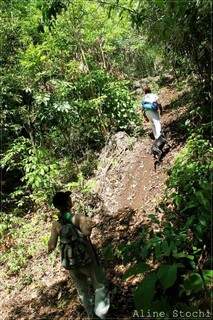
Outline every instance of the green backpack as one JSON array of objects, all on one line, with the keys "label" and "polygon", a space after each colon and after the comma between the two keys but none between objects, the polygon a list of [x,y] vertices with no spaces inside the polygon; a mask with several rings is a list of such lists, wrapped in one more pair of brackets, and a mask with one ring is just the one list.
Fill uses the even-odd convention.
[{"label": "green backpack", "polygon": [[76,267],[85,266],[92,262],[91,258],[88,251],[88,241],[86,237],[81,232],[72,222],[72,217],[71,213],[66,213],[58,220],[61,224],[60,239],[61,261],[64,268],[69,270]]}]

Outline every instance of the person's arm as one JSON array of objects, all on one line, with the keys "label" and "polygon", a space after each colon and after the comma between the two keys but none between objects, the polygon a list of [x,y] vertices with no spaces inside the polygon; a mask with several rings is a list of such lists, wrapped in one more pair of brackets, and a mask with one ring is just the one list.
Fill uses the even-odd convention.
[{"label": "person's arm", "polygon": [[140,110],[141,109],[143,116],[146,122],[147,121],[148,123],[149,120],[143,107],[143,99],[141,102]]},{"label": "person's arm", "polygon": [[148,122],[149,120],[144,109],[142,109],[142,113],[145,120]]},{"label": "person's arm", "polygon": [[163,112],[163,111],[161,103],[160,104],[159,100],[155,101],[158,103],[158,109],[161,116]]},{"label": "person's arm", "polygon": [[76,214],[74,217],[73,222],[80,230],[85,236],[90,236],[92,231],[92,227],[93,229],[95,225],[95,222],[91,219],[83,215]]},{"label": "person's arm", "polygon": [[159,110],[161,116],[163,112],[162,106],[159,102]]},{"label": "person's arm", "polygon": [[48,253],[50,253],[56,248],[58,239],[59,233],[60,224],[56,221],[54,221],[52,225],[51,233],[48,243]]}]

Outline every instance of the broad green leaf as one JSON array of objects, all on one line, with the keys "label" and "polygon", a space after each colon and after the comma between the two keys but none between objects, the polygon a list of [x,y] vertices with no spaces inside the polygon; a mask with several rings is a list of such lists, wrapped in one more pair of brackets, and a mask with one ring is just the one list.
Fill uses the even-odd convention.
[{"label": "broad green leaf", "polygon": [[181,253],[173,253],[173,257],[177,259],[185,258],[190,260],[194,260],[194,256],[193,255],[189,255],[183,252],[179,252]]},{"label": "broad green leaf", "polygon": [[35,182],[35,186],[38,188],[39,188],[41,181],[38,177]]},{"label": "broad green leaf", "polygon": [[40,169],[40,173],[43,177],[45,174],[45,172],[43,168]]},{"label": "broad green leaf", "polygon": [[152,301],[155,293],[155,285],[157,280],[157,276],[156,273],[149,273],[145,278],[142,283],[138,285],[138,286],[134,292],[134,299],[136,307],[138,310],[142,308],[146,309],[150,307]]},{"label": "broad green leaf", "polygon": [[157,273],[157,275],[161,283],[165,290],[166,289],[170,287],[175,283],[177,276],[177,265],[175,264],[171,265],[161,265]]},{"label": "broad green leaf", "polygon": [[212,285],[213,283],[213,270],[204,270],[202,271],[204,279],[206,284],[208,284]]},{"label": "broad green leaf", "polygon": [[123,277],[124,280],[128,279],[130,276],[135,275],[142,273],[143,273],[149,270],[150,268],[147,264],[140,262],[142,263],[138,263],[128,269],[125,273]]},{"label": "broad green leaf", "polygon": [[191,273],[188,278],[184,281],[184,289],[187,291],[193,292],[197,292],[203,289],[204,287],[203,281],[200,275],[201,274],[195,273]]},{"label": "broad green leaf", "polygon": [[155,0],[156,4],[161,8],[164,6],[164,0]]},{"label": "broad green leaf", "polygon": [[162,254],[165,256],[169,256],[171,252],[171,248],[166,240],[164,240],[162,244]]}]

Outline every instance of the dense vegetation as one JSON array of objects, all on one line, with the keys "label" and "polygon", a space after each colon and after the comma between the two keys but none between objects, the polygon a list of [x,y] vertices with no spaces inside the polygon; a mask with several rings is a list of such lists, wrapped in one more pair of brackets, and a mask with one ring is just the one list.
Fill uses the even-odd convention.
[{"label": "dense vegetation", "polygon": [[[211,253],[211,170],[210,161],[212,149],[210,144],[211,72],[212,57],[211,38],[211,0],[172,1],[166,0],[105,0],[71,0],[1,0],[0,5],[0,48],[1,117],[2,125],[1,148],[1,201],[0,234],[2,241],[18,223],[22,227],[22,216],[41,207],[49,200],[56,189],[81,187],[83,181],[90,177],[96,167],[98,153],[113,132],[123,131],[136,136],[143,133],[142,120],[137,111],[137,104],[131,92],[133,80],[159,75],[162,82],[164,73],[172,73],[178,86],[184,81],[192,88],[187,103],[187,113],[182,125],[187,141],[170,170],[165,200],[161,205],[166,217],[157,234],[144,229],[138,240],[119,248],[119,256],[125,264],[130,262],[135,265],[127,271],[125,278],[140,273],[146,275],[134,292],[136,308],[168,310],[175,304],[193,309],[203,304],[203,292],[208,301],[210,282],[212,278],[210,251]],[[12,261],[7,256],[15,254],[9,251],[0,258],[0,262]],[[25,264],[21,263],[10,268],[15,273]],[[148,263],[152,259],[158,267],[152,270]],[[24,248],[20,247],[20,257],[24,258]],[[157,223],[152,214],[149,218]],[[131,249],[132,255],[126,253]],[[118,258],[114,252],[113,258]]]}]

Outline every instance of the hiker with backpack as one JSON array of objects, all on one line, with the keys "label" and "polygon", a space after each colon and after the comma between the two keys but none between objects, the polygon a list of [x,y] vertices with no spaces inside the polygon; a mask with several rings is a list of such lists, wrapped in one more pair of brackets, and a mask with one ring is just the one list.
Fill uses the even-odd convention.
[{"label": "hiker with backpack", "polygon": [[152,93],[150,88],[149,86],[145,86],[144,88],[144,92],[145,94],[141,102],[142,109],[145,120],[149,121],[151,122],[153,134],[155,139],[159,138],[161,134],[161,126],[159,113],[162,114],[162,107],[160,103],[158,101],[158,97],[157,95]]},{"label": "hiker with backpack", "polygon": [[[97,318],[104,319],[109,309],[110,303],[108,291],[106,285],[106,281],[104,273],[101,267],[95,250],[89,238],[94,224],[91,219],[83,215],[75,214],[71,211],[72,203],[70,196],[71,192],[57,192],[53,198],[53,206],[59,210],[58,221],[54,221],[52,225],[51,234],[48,244],[48,253],[51,253],[57,247],[58,237],[60,240],[61,262],[63,267],[69,271],[78,292],[79,297],[88,315],[89,319]],[[95,293],[94,297],[89,293],[90,279]]]}]

